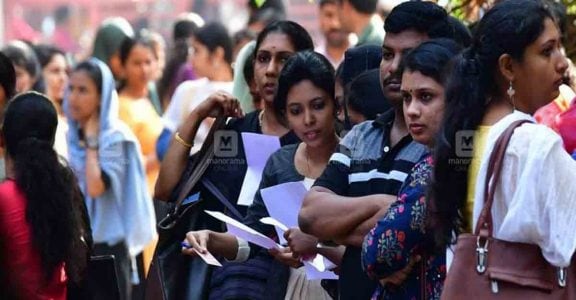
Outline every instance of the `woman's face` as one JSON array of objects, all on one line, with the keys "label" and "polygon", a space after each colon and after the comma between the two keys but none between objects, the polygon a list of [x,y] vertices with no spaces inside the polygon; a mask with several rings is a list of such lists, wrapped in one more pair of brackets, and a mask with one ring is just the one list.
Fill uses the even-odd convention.
[{"label": "woman's face", "polygon": [[418,71],[405,70],[402,76],[401,91],[403,98],[403,111],[406,124],[411,135],[415,141],[430,147],[434,145],[434,139],[438,131],[443,118],[445,104],[444,87],[432,78],[424,75]]},{"label": "woman's face", "polygon": [[191,63],[195,73],[199,77],[210,77],[212,65],[212,59],[211,54],[209,50],[206,46],[195,39],[193,39],[191,48],[192,50],[190,54]]},{"label": "woman's face", "polygon": [[44,68],[43,71],[43,77],[45,81],[46,85],[46,89],[47,95],[52,101],[56,101],[60,102],[64,98],[64,93],[68,83],[67,64],[65,57],[61,54],[55,54]]},{"label": "woman's face", "polygon": [[79,70],[72,73],[69,86],[70,91],[69,98],[69,110],[72,118],[81,124],[87,121],[93,114],[98,113],[101,100],[100,97],[100,93],[96,84],[90,75],[85,70]]},{"label": "woman's face", "polygon": [[334,121],[335,109],[334,100],[330,98],[327,92],[317,87],[309,80],[304,80],[294,85],[288,92],[285,114],[289,126],[299,138],[302,141],[312,148],[328,144],[330,140],[335,134]]},{"label": "woman's face", "polygon": [[267,103],[271,104],[274,98],[277,86],[277,82],[279,74],[287,59],[296,52],[289,38],[286,34],[277,32],[271,32],[264,38],[256,52],[254,64],[254,75],[257,88],[263,100]]},{"label": "woman's face", "polygon": [[14,65],[15,72],[16,76],[16,93],[20,93],[25,92],[31,90],[34,83],[34,79],[28,71],[24,68],[20,66],[16,65]]},{"label": "woman's face", "polygon": [[157,71],[154,67],[156,60],[152,49],[140,44],[136,44],[131,50],[125,63],[124,64],[124,73],[127,84],[137,86],[144,86],[148,84],[148,82],[154,79],[155,73]]},{"label": "woman's face", "polygon": [[554,22],[550,19],[545,19],[544,24],[544,30],[534,43],[528,46],[525,50],[522,60],[520,62],[513,60],[512,65],[513,75],[512,84],[515,90],[514,101],[516,108],[530,114],[534,113],[537,109],[547,104],[555,99],[559,94],[559,87],[562,83],[563,76],[569,64],[561,51],[561,43],[559,31]]}]

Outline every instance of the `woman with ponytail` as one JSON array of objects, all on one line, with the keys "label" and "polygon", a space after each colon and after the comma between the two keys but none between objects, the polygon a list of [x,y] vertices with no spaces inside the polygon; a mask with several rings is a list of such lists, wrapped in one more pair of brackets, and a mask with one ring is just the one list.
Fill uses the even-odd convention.
[{"label": "woman with ponytail", "polygon": [[[428,224],[435,249],[442,252],[453,243],[458,234],[472,231],[482,208],[488,161],[496,140],[509,125],[518,120],[535,121],[531,114],[558,96],[563,75],[568,65],[562,52],[559,30],[550,11],[541,1],[531,0],[501,1],[488,12],[477,25],[471,47],[456,59],[446,92],[446,110],[444,120],[435,147],[435,167],[428,205]],[[543,256],[554,266],[567,267],[576,248],[576,237],[573,230],[576,226],[576,164],[563,148],[561,137],[545,126],[528,123],[516,129],[506,150],[500,181],[496,189],[492,211],[494,237],[502,240],[535,244],[541,248]],[[473,136],[473,143],[468,139]]]},{"label": "woman with ponytail", "polygon": [[7,180],[0,184],[0,270],[4,270],[2,297],[16,297],[20,299],[66,299],[68,281],[78,282],[86,265],[88,254],[88,248],[84,242],[87,229],[82,217],[82,198],[72,171],[61,163],[53,147],[58,120],[58,115],[52,103],[44,95],[31,92],[17,96],[8,104],[5,114],[0,142],[5,151]]}]

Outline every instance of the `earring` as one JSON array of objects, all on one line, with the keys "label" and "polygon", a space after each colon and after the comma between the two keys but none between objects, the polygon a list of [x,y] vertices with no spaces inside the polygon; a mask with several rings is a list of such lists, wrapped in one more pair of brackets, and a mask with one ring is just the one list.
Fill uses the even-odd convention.
[{"label": "earring", "polygon": [[508,96],[512,105],[513,105],[514,109],[515,109],[514,97],[515,93],[515,89],[514,89],[512,81],[509,81],[509,87],[507,91]]}]

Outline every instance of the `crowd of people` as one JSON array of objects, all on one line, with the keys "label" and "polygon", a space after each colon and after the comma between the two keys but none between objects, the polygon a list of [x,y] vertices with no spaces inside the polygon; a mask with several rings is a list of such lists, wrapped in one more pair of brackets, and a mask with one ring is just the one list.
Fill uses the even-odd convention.
[{"label": "crowd of people", "polygon": [[[507,148],[492,211],[494,237],[507,241],[536,244],[551,266],[568,267],[576,249],[576,237],[571,236],[576,225],[576,115],[575,72],[562,47],[566,9],[550,0],[499,0],[471,29],[432,1],[409,1],[397,5],[382,18],[377,12],[377,0],[319,0],[319,25],[324,39],[315,42],[303,26],[286,18],[284,7],[267,0],[265,6],[253,5],[249,26],[232,37],[221,22],[205,22],[195,13],[184,14],[175,21],[172,40],[166,43],[159,34],[147,30],[135,33],[127,20],[115,16],[103,22],[96,33],[92,56],[81,61],[69,61],[72,56],[52,45],[12,40],[0,49],[0,151],[0,295],[18,299],[67,299],[83,285],[91,256],[113,255],[120,299],[142,299],[158,236],[156,225],[160,212],[159,202],[174,202],[180,193],[205,204],[202,208],[231,215],[229,206],[242,217],[237,220],[279,244],[268,250],[225,230],[227,226],[201,211],[198,216],[206,228],[192,228],[182,237],[181,255],[192,259],[211,254],[223,264],[207,274],[208,299],[440,299],[459,234],[473,232],[483,207],[490,155],[500,134],[516,120],[530,121],[516,129]],[[262,190],[300,181],[307,190],[298,213],[298,226],[280,232],[260,220],[272,216]],[[202,176],[218,193],[202,184],[182,192],[216,119],[225,116],[224,132],[237,134],[234,155],[212,160]],[[246,179],[253,168],[242,137],[248,133],[276,137],[281,147],[267,158],[258,183]],[[332,263],[327,270],[338,279],[309,279],[309,261],[320,254]],[[246,188],[256,190],[249,204],[237,202]],[[293,194],[275,200],[281,208]]]}]

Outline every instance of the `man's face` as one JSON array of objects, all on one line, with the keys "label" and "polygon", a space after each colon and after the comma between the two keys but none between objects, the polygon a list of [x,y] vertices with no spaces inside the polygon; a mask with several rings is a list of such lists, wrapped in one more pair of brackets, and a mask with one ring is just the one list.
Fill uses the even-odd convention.
[{"label": "man's face", "polygon": [[348,38],[347,33],[343,29],[340,21],[339,10],[339,6],[336,4],[328,3],[321,6],[319,12],[320,29],[325,37],[328,46],[337,47],[341,47],[346,43]]},{"label": "man's face", "polygon": [[427,34],[418,32],[414,30],[410,29],[397,33],[387,33],[384,39],[382,49],[383,53],[380,68],[383,92],[385,96],[394,107],[402,104],[402,95],[400,90],[401,82],[401,74],[399,74],[398,69],[400,63],[404,55],[412,49],[416,47],[423,42],[429,39]]},{"label": "man's face", "polygon": [[337,8],[339,19],[341,25],[343,30],[348,33],[352,33],[354,28],[352,22],[354,21],[350,20],[349,14],[349,12],[353,9],[347,0],[338,0],[337,3],[338,3]]}]

